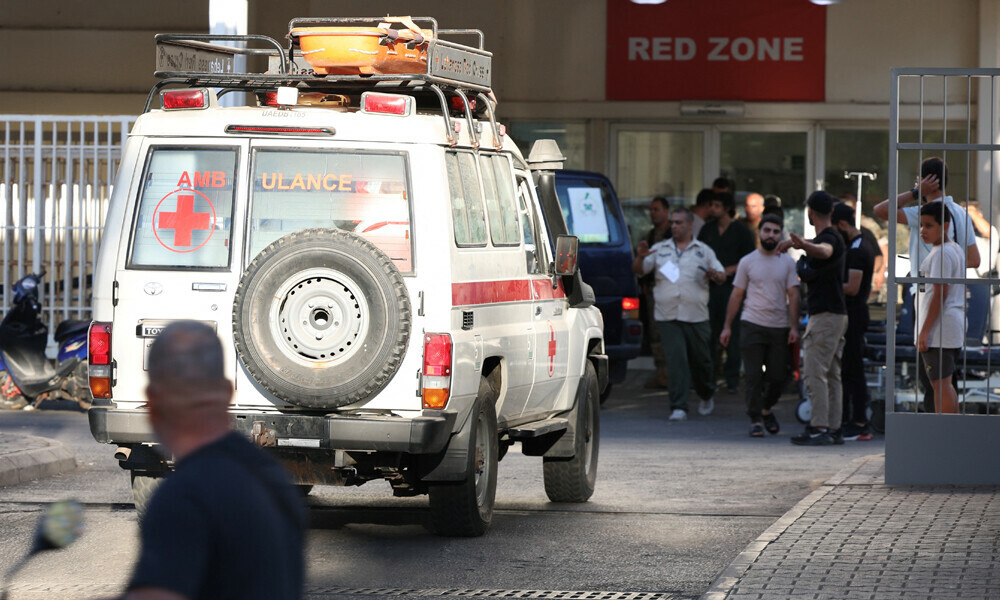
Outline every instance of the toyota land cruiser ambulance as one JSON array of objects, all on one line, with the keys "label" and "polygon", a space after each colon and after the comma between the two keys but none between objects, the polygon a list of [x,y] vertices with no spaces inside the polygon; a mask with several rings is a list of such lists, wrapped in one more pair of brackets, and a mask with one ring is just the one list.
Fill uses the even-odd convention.
[{"label": "toyota land cruiser ambulance", "polygon": [[[550,175],[532,172],[494,117],[495,100],[490,88],[491,57],[478,30],[441,30],[431,18],[292,20],[288,48],[265,36],[157,35],[157,82],[126,143],[107,215],[94,281],[94,319],[89,332],[89,373],[94,405],[88,416],[94,439],[117,448],[115,455],[130,474],[139,518],[159,478],[168,476],[173,463],[157,452],[144,401],[148,347],[171,321],[191,319],[211,324],[224,342],[228,374],[236,386],[231,425],[283,462],[297,485],[358,485],[375,479],[388,481],[397,496],[428,494],[433,527],[446,535],[482,535],[491,524],[498,462],[516,441],[525,455],[542,456],[545,492],[553,502],[584,502],[593,494],[598,456],[600,391],[608,384],[601,316],[576,266],[578,240],[568,235],[557,203],[546,212],[535,193],[535,181]],[[257,106],[222,107],[218,98],[238,91],[257,99]],[[269,64],[266,72],[233,72],[234,55]],[[267,47],[241,50],[215,44],[232,41]],[[477,37],[478,46],[450,41]]]}]

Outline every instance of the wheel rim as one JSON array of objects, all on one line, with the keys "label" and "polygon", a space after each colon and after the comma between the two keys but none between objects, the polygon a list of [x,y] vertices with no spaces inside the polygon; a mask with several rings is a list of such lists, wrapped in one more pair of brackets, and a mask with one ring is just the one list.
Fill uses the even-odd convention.
[{"label": "wheel rim", "polygon": [[489,425],[484,415],[480,414],[477,420],[476,434],[475,461],[474,467],[475,471],[475,485],[477,505],[481,507],[486,505],[489,488],[489,470],[491,466],[490,456],[491,450]]},{"label": "wheel rim", "polygon": [[311,367],[323,366],[348,359],[362,347],[371,320],[369,304],[355,281],[343,273],[332,269],[316,268],[295,273],[278,287],[273,297],[270,312],[270,326],[273,338],[279,341],[281,352],[297,363]]}]

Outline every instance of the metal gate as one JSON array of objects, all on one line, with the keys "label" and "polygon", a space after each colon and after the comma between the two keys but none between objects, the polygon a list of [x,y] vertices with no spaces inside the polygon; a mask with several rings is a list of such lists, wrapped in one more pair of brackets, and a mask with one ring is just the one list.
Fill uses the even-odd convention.
[{"label": "metal gate", "polygon": [[[1000,281],[996,269],[967,270],[960,278],[927,277],[923,268],[915,274],[899,264],[904,258],[918,266],[926,255],[918,252],[917,256],[901,255],[889,269],[889,299],[899,298],[897,285],[903,286],[903,309],[897,314],[895,301],[888,302],[888,325],[886,339],[886,484],[1000,484],[1000,368]],[[985,220],[972,219],[977,238],[959,246],[975,241],[982,261],[995,264],[1000,235],[992,224],[1000,218],[1000,199],[997,194],[1000,124],[998,120],[1000,69],[895,69],[891,73],[889,192],[889,248],[896,248],[896,239],[900,234],[897,212],[900,201],[908,201],[923,159],[939,156],[947,164],[960,166],[942,186],[944,195],[966,210],[977,201]],[[945,414],[936,406],[926,407],[920,387],[914,332],[920,332],[920,296],[908,297],[909,289],[925,290],[936,284],[965,286],[965,342],[956,360],[957,414]]]},{"label": "metal gate", "polygon": [[90,319],[92,275],[107,206],[124,143],[135,117],[3,115],[0,119],[0,170],[0,210],[3,220],[0,241],[3,251],[3,267],[0,276],[0,312],[7,310],[12,300],[12,286],[24,273],[45,271],[47,275],[40,297],[51,332],[65,318]]}]

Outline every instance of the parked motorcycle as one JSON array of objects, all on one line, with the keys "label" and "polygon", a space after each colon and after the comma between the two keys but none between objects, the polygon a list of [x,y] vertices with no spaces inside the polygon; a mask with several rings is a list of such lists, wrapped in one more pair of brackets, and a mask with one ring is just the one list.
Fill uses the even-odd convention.
[{"label": "parked motorcycle", "polygon": [[36,407],[43,401],[49,399],[67,399],[78,402],[82,409],[89,408],[91,403],[87,367],[87,339],[89,320],[65,320],[57,326],[54,337],[59,349],[54,362],[45,355],[48,339],[48,328],[42,318],[41,306],[38,300],[38,287],[46,272],[28,274],[14,284],[14,303],[0,323],[0,404],[9,408]]},{"label": "parked motorcycle", "polygon": [[65,547],[74,541],[81,535],[83,528],[83,508],[77,500],[64,500],[49,505],[39,520],[32,546],[27,553],[7,571],[2,588],[0,588],[0,600],[7,600],[10,586],[15,574],[26,565],[30,558],[42,551],[60,549]]}]

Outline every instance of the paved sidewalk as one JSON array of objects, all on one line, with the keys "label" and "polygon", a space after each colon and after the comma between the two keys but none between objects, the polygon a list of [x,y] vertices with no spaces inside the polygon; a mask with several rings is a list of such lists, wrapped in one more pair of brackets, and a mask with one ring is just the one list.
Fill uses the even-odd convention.
[{"label": "paved sidewalk", "polygon": [[7,433],[0,437],[0,487],[71,471],[76,468],[76,461],[72,453],[59,442],[50,439],[28,435]]},{"label": "paved sidewalk", "polygon": [[700,600],[814,599],[881,599],[1000,598],[1000,486],[957,487],[953,486],[884,486],[884,455],[859,458],[796,505],[741,553]]}]

